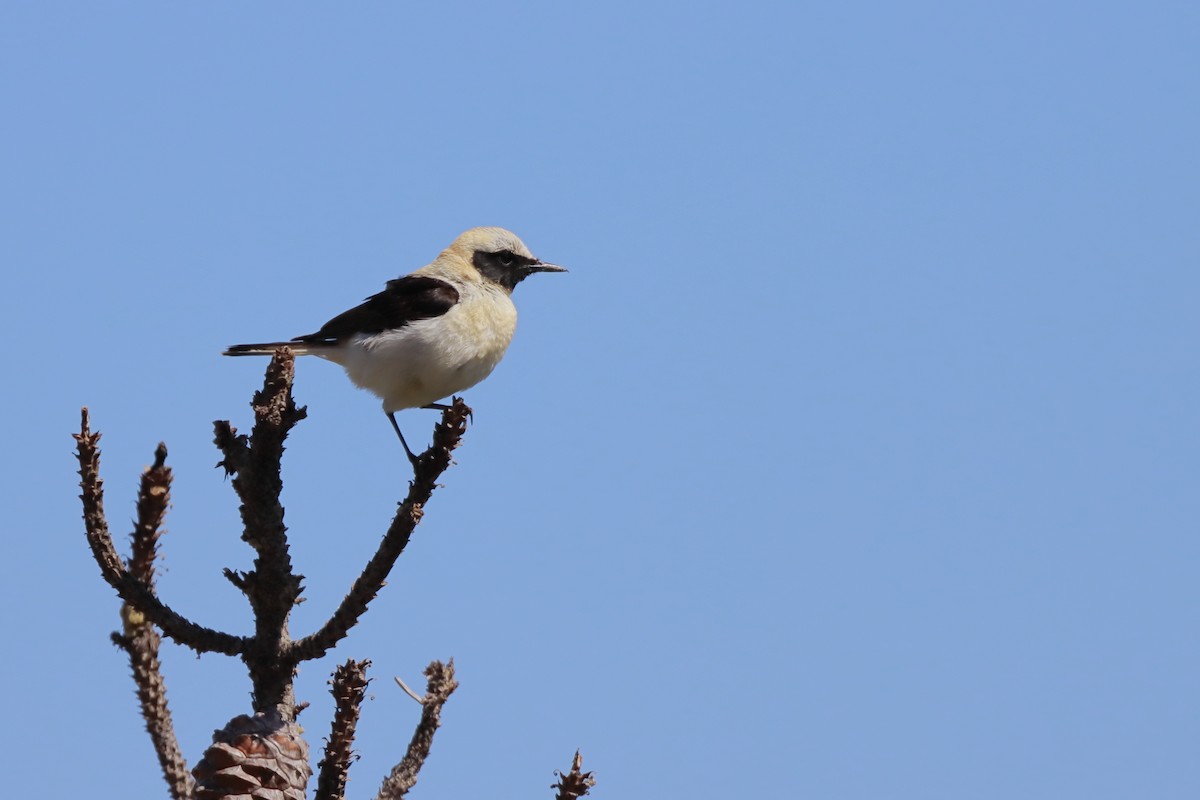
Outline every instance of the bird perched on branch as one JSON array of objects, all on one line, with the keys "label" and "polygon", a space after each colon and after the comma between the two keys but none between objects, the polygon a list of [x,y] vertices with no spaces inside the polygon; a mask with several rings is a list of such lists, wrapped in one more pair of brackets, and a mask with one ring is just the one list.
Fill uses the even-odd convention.
[{"label": "bird perched on branch", "polygon": [[510,296],[517,283],[535,272],[565,272],[563,267],[539,261],[514,233],[498,227],[477,227],[463,233],[431,263],[406,276],[388,281],[384,290],[367,298],[363,303],[331,319],[316,332],[282,342],[233,345],[223,352],[227,356],[272,355],[277,348],[286,346],[298,355],[315,355],[343,366],[353,383],[381,397],[383,408],[413,465],[418,461],[405,441],[394,415],[396,411],[415,407],[445,409],[437,401],[470,388],[488,376],[503,357],[516,329],[517,313]]}]

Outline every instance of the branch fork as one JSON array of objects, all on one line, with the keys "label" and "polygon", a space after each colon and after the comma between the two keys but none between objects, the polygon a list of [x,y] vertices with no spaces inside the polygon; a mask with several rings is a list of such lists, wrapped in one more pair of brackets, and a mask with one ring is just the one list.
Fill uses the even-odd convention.
[{"label": "branch fork", "polygon": [[[99,470],[101,433],[91,431],[88,409],[82,409],[80,432],[75,435],[86,537],[102,576],[122,600],[123,631],[112,635],[113,642],[128,654],[143,715],[172,797],[179,800],[265,795],[302,800],[311,771],[296,715],[306,704],[296,703],[293,684],[298,664],[325,655],[359,622],[404,550],[465,432],[471,409],[458,397],[444,410],[429,448],[415,459],[413,480],[378,548],[339,605],[316,631],[293,641],[287,628],[292,607],[302,601],[303,577],[293,570],[280,498],[282,483],[280,468],[286,437],[307,412],[293,400],[294,356],[287,347],[278,349],[267,368],[263,386],[253,397],[254,424],[250,435],[241,434],[227,421],[214,422],[214,441],[223,458],[219,461],[240,500],[243,538],[256,552],[253,568],[244,572],[225,569],[224,576],[248,598],[255,622],[253,635],[238,636],[202,625],[171,609],[156,593],[154,573],[172,481],[165,445],[160,444],[140,483],[130,559],[124,560],[115,547],[104,510],[104,492]],[[174,733],[158,656],[160,633],[199,653],[214,652],[242,658],[251,679],[254,714],[239,716],[214,734],[213,744],[190,774]],[[366,688],[369,662],[349,660],[337,668],[331,687],[337,709],[319,770],[316,800],[343,799],[359,710]],[[377,800],[405,797],[428,755],[444,704],[457,686],[452,662],[433,661],[426,669],[427,689],[420,697],[397,678],[397,683],[422,706],[421,717],[405,755],[381,785]]]}]

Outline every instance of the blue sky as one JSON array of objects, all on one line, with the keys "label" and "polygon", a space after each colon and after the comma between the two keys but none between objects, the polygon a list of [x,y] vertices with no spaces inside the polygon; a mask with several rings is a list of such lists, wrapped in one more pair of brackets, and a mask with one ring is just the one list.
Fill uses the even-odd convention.
[{"label": "blue sky", "polygon": [[[461,682],[416,792],[423,796],[541,797],[577,746],[600,780],[595,797],[1111,798],[1195,796],[1199,657],[1196,312],[1200,286],[1200,12],[1190,3],[748,3],[227,5],[10,3],[0,9],[0,198],[7,352],[5,505],[9,510],[2,675],[9,690],[10,794],[72,797],[43,781],[67,749],[99,798],[164,794],[121,655],[107,643],[119,609],[83,543],[70,436],[86,403],[102,431],[110,522],[128,528],[137,476],[162,439],[177,477],[160,591],[173,606],[204,623],[246,633],[246,605],[219,571],[250,564],[210,435],[214,418],[246,428],[263,361],[221,359],[226,344],[303,334],[433,256],[465,227],[502,224],[571,274],[535,277],[516,291],[522,324],[504,364],[468,396],[476,421],[388,588],[335,654],[303,668],[297,687],[315,749],[328,730],[328,674],[345,658],[372,658],[375,682],[363,715],[349,796],[370,797],[407,742],[418,710],[390,681],[396,674],[415,684],[428,660],[455,656]],[[409,471],[377,403],[325,362],[301,362],[295,392],[310,414],[288,442],[285,497],[294,558],[309,587],[292,631],[309,632],[340,598],[386,528]],[[193,764],[214,729],[250,705],[240,663],[168,649],[164,656],[178,732]],[[415,410],[400,415],[411,442],[427,438],[435,417]]]}]

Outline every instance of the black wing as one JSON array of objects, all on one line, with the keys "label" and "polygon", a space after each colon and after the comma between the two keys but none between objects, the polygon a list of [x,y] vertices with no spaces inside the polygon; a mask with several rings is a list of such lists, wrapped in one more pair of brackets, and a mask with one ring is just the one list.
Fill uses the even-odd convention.
[{"label": "black wing", "polygon": [[315,333],[297,337],[293,341],[312,343],[333,343],[356,334],[369,334],[404,327],[414,321],[442,316],[459,301],[459,292],[450,284],[445,281],[427,276],[409,275],[388,282],[385,290],[366,299],[364,303],[333,318]]}]

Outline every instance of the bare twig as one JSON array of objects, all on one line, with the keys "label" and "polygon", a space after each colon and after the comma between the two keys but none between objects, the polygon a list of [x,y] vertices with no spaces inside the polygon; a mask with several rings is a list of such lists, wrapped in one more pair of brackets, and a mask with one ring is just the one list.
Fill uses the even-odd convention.
[{"label": "bare twig", "polygon": [[380,788],[376,800],[397,800],[404,797],[417,781],[418,774],[430,752],[434,735],[440,724],[440,715],[443,706],[459,684],[454,678],[453,659],[446,663],[435,661],[430,663],[424,673],[428,680],[426,693],[422,701],[422,714],[404,757],[393,769]]},{"label": "bare twig", "polygon": [[[166,696],[166,689],[158,656],[162,638],[144,616],[127,603],[122,606],[123,633],[112,633],[112,641],[128,654],[143,718],[171,796],[175,800],[191,800],[194,784],[174,731]],[[154,563],[158,555],[158,542],[169,499],[171,471],[165,464],[167,450],[161,443],[156,450],[154,464],[143,472],[137,503],[137,519],[132,537],[132,555],[129,562],[129,572],[153,590]]]},{"label": "bare twig", "polygon": [[574,757],[571,770],[566,774],[556,771],[559,781],[550,787],[557,789],[556,800],[571,800],[588,795],[589,791],[596,783],[592,772],[582,772],[582,760],[581,753],[577,750]]},{"label": "bare twig", "polygon": [[435,429],[433,443],[419,458],[413,481],[378,549],[332,616],[318,631],[295,642],[289,656],[298,662],[321,657],[348,633],[377,595],[398,558],[405,548],[436,486],[436,482],[451,462],[451,451],[459,445],[471,410],[461,399],[455,398],[451,407],[443,412],[442,420]]},{"label": "bare twig", "polygon": [[131,573],[115,549],[103,508],[103,482],[99,474],[99,442],[101,433],[91,433],[88,410],[84,408],[81,415],[81,432],[75,435],[81,480],[83,510],[87,540],[104,578],[125,602],[140,612],[166,635],[183,645],[199,652],[219,652],[234,656],[241,653],[245,645],[245,639],[199,625],[181,616],[160,600],[146,581]]},{"label": "bare twig", "polygon": [[419,704],[424,704],[424,698],[416,694],[399,676],[394,676],[394,680],[397,684],[405,693]]},{"label": "bare twig", "polygon": [[353,742],[361,704],[368,682],[366,671],[371,662],[349,660],[335,671],[332,692],[335,699],[335,713],[330,736],[326,743],[325,754],[319,765],[318,781],[315,800],[344,800],[348,771],[353,755],[351,749]]}]

